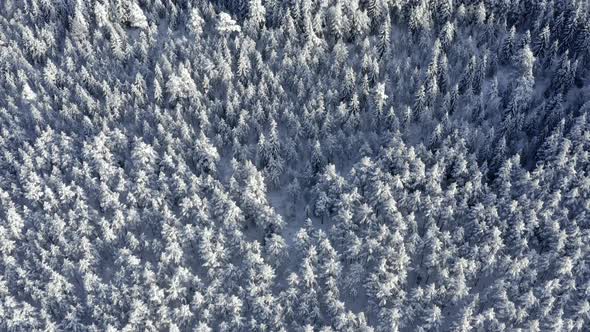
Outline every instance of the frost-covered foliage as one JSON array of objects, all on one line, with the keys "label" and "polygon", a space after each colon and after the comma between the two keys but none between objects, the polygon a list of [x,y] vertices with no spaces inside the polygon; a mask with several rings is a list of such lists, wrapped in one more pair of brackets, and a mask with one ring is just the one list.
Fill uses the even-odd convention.
[{"label": "frost-covered foliage", "polygon": [[590,17],[587,0],[209,0],[0,0],[0,331],[588,331],[590,320]]}]

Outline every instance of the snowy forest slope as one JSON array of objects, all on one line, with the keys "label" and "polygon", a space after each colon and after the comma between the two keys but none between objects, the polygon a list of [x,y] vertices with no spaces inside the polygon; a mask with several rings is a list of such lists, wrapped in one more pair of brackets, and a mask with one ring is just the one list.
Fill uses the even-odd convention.
[{"label": "snowy forest slope", "polygon": [[28,331],[586,331],[590,324],[590,9],[584,0],[217,0],[0,0],[0,330]]}]

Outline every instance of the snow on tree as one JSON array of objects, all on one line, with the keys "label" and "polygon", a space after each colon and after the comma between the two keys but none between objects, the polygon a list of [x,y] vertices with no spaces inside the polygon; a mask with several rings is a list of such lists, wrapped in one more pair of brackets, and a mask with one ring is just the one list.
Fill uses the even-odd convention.
[{"label": "snow on tree", "polygon": [[230,15],[224,12],[220,12],[218,16],[217,30],[223,33],[239,32],[241,29],[239,25],[237,25],[236,21],[232,19]]},{"label": "snow on tree", "polygon": [[128,16],[129,24],[130,26],[135,28],[146,29],[148,26],[148,22],[146,17],[142,9],[137,2],[133,1],[132,1],[129,6],[129,11]]},{"label": "snow on tree", "polygon": [[173,101],[180,98],[187,98],[192,97],[198,94],[197,86],[195,82],[192,78],[188,68],[183,64],[181,64],[178,70],[178,74],[172,74],[166,85],[171,100]]}]

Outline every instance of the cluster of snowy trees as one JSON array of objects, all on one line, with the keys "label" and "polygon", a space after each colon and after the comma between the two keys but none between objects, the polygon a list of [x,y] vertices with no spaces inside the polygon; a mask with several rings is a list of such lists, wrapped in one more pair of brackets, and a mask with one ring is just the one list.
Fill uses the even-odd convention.
[{"label": "cluster of snowy trees", "polygon": [[0,330],[16,331],[587,331],[590,326],[590,10],[585,0],[1,0],[0,9]]}]

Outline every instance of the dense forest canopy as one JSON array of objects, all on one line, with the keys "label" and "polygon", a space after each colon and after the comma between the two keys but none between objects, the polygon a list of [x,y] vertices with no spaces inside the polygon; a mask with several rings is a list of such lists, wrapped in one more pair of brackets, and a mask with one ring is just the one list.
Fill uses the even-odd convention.
[{"label": "dense forest canopy", "polygon": [[590,323],[590,6],[583,0],[1,0],[0,9],[0,331],[589,331]]}]

